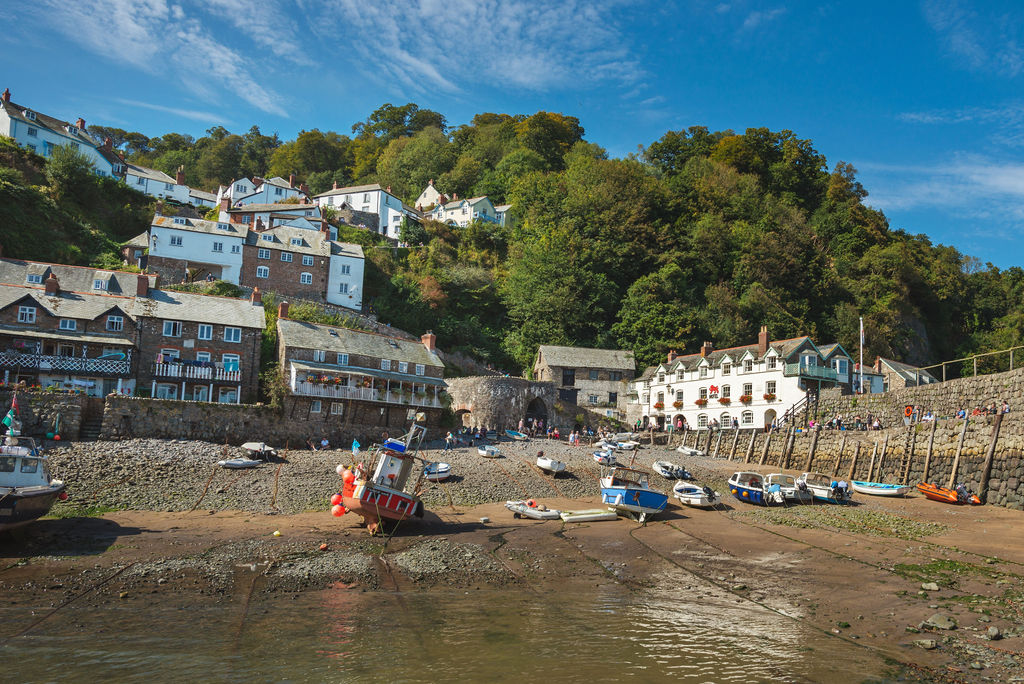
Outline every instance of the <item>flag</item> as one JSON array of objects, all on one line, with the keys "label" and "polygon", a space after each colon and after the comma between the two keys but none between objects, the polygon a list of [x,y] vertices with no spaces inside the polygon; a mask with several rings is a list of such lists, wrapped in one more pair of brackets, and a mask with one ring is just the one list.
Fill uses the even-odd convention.
[{"label": "flag", "polygon": [[360,443],[356,440],[354,438],[352,445],[352,452],[354,455],[359,453]]}]

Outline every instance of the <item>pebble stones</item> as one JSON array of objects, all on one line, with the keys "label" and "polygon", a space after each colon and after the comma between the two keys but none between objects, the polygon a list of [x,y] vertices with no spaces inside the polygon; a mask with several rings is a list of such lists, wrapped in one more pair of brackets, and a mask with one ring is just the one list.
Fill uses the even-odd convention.
[{"label": "pebble stones", "polygon": [[928,628],[944,630],[953,630],[957,628],[957,620],[950,616],[936,613],[923,623],[924,626]]}]

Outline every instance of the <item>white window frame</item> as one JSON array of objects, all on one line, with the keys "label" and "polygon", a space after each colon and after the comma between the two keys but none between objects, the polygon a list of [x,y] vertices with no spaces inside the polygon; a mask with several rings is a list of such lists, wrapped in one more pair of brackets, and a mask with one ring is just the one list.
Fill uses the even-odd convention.
[{"label": "white window frame", "polygon": [[183,240],[182,236],[176,236],[172,235],[169,239],[169,246],[176,246],[180,247],[183,246]]},{"label": "white window frame", "polygon": [[722,364],[722,374],[723,376],[730,375],[731,373],[731,368],[732,364],[727,362]]},{"label": "white window frame", "polygon": [[108,315],[106,321],[105,329],[109,331],[118,332],[123,331],[124,323],[124,317],[116,315]]},{"label": "white window frame", "polygon": [[391,367],[391,361],[388,359],[381,359],[380,366],[381,370],[390,371]]},{"label": "white window frame", "polygon": [[266,266],[257,266],[255,277],[257,278],[264,279],[269,278],[269,268]]},{"label": "white window frame", "polygon": [[293,246],[301,246],[302,244],[302,239],[300,238],[291,238],[289,244]]},{"label": "white window frame", "polygon": [[300,284],[311,285],[313,281],[312,274],[307,272],[301,272],[299,280]]},{"label": "white window frame", "polygon": [[182,333],[182,324],[180,321],[168,320],[164,320],[162,328],[162,336],[167,337],[181,337]]},{"label": "white window frame", "polygon": [[290,252],[281,252],[280,261],[284,262],[289,263],[293,261],[293,254]]},{"label": "white window frame", "polygon": [[777,366],[777,360],[778,360],[776,356],[767,356],[766,359],[766,368],[769,370],[775,370]]},{"label": "white window frame", "polygon": [[415,373],[416,375],[421,376],[425,375],[425,368],[424,364],[416,364],[415,369]]},{"label": "white window frame", "polygon": [[211,362],[212,358],[211,352],[207,351],[197,351],[195,357],[196,355],[196,361],[205,362]]},{"label": "white window frame", "polygon": [[322,408],[322,404],[320,400],[312,400],[310,403],[310,407],[309,412],[312,413],[317,413],[317,414],[321,413]]},{"label": "white window frame", "polygon": [[777,388],[776,381],[766,381],[765,394],[777,394]]},{"label": "white window frame", "polygon": [[330,415],[343,415],[344,408],[344,404],[341,402],[331,402],[330,409]]},{"label": "white window frame", "polygon": [[18,322],[21,323],[31,324],[36,322],[36,316],[37,312],[36,307],[28,306],[19,306],[18,313]]},{"label": "white window frame", "polygon": [[239,254],[241,251],[241,246],[234,243],[231,247],[231,253],[234,254]]},{"label": "white window frame", "polygon": [[720,398],[731,398],[731,385],[722,385],[720,389]]},{"label": "white window frame", "polygon": [[753,383],[744,383],[743,388],[743,395],[752,397],[753,391]]},{"label": "white window frame", "polygon": [[311,266],[314,264],[314,260],[313,256],[309,255],[302,255],[302,266]]},{"label": "white window frame", "polygon": [[403,361],[398,361],[398,373],[408,373],[408,363]]},{"label": "white window frame", "polygon": [[257,255],[258,259],[271,259],[271,253],[269,249],[265,248],[258,248],[258,251]]},{"label": "white window frame", "polygon": [[108,282],[107,280],[99,278],[93,280],[93,290],[100,290],[107,291]]},{"label": "white window frame", "polygon": [[229,343],[241,343],[241,327],[225,326],[224,331],[223,341]]},{"label": "white window frame", "polygon": [[340,283],[339,286],[339,293],[343,294],[347,294],[349,291],[349,284],[347,283]]},{"label": "white window frame", "polygon": [[351,271],[351,266],[347,264],[344,264],[340,266],[340,274],[343,275],[350,275]]},{"label": "white window frame", "polygon": [[700,413],[702,414],[698,414],[697,421],[697,428],[706,428],[708,424],[708,415],[704,413]]},{"label": "white window frame", "polygon": [[748,411],[741,412],[741,419],[740,421],[741,425],[754,425],[754,416],[753,411]]},{"label": "white window frame", "polygon": [[62,318],[59,322],[59,330],[75,331],[77,328],[77,320],[75,319]]},{"label": "white window frame", "polygon": [[753,371],[753,359],[745,359],[743,362],[743,372],[748,373]]},{"label": "white window frame", "polygon": [[320,363],[326,362],[326,356],[327,352],[325,350],[321,350],[317,349],[318,350],[313,350],[313,361],[316,362],[322,362]]},{"label": "white window frame", "polygon": [[197,339],[202,340],[213,340],[213,326],[210,324],[199,324],[198,329],[197,335]]},{"label": "white window frame", "polygon": [[28,284],[43,284],[43,279],[41,274],[28,274],[26,280]]},{"label": "white window frame", "polygon": [[338,353],[336,359],[336,364],[342,366],[349,366],[349,355],[346,353]]},{"label": "white window frame", "polygon": [[223,252],[223,242],[218,242],[216,241],[212,243],[212,251],[215,252]]}]

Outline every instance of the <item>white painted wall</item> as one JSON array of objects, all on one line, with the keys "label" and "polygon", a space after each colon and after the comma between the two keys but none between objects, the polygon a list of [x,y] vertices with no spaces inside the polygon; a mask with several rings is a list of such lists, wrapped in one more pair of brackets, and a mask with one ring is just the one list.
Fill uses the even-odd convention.
[{"label": "white painted wall", "polygon": [[[12,138],[20,145],[31,149],[41,156],[49,158],[51,147],[63,145],[76,146],[93,164],[97,175],[113,176],[113,165],[98,152],[94,143],[86,136],[82,136],[66,131],[60,134],[55,133],[49,129],[33,125],[29,122],[13,119],[0,107],[0,134],[6,135]],[[36,135],[31,135],[34,129]]]},{"label": "white painted wall", "polygon": [[[364,259],[352,256],[340,255],[332,255],[330,258],[326,299],[328,303],[339,305],[358,310],[362,309],[362,298],[364,271]],[[343,283],[348,285],[348,293],[340,293],[340,287]],[[349,273],[343,273],[345,266],[348,266]]]},{"label": "white painted wall", "polygon": [[125,182],[129,187],[154,197],[172,199],[183,204],[190,203],[192,199],[189,194],[189,188],[185,185],[179,185],[173,182],[168,183],[145,177],[128,167],[126,171]]},{"label": "white painted wall", "polygon": [[[150,256],[182,260],[197,264],[214,264],[222,267],[222,279],[235,284],[239,284],[244,238],[236,233],[219,234],[181,230],[163,226],[150,226]],[[182,246],[171,246],[171,236],[180,237],[182,241]],[[218,252],[213,249],[216,242],[223,243],[223,250]],[[237,245],[237,252],[232,251]]]}]

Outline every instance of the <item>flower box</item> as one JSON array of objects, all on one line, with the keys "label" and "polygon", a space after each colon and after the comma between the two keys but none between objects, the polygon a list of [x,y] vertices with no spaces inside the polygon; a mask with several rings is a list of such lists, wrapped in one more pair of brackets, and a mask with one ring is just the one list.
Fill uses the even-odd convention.
[{"label": "flower box", "polygon": [[776,398],[776,394],[772,393],[766,393],[763,395],[763,399],[767,401],[774,401]]},{"label": "flower box", "polygon": [[657,410],[660,410],[664,408],[664,403],[662,402],[658,402],[654,403],[653,408]]},{"label": "flower box", "polygon": [[707,405],[708,401],[709,400],[702,398],[700,398],[694,401],[695,405],[702,407]]},{"label": "flower box", "polygon": [[731,403],[731,399],[728,397],[722,397],[718,399],[719,403],[723,405],[728,405]]},{"label": "flower box", "polygon": [[748,394],[747,394],[739,396],[739,401],[743,403],[750,403],[752,400],[752,396]]},{"label": "flower box", "polygon": [[678,400],[673,402],[673,407],[677,409],[679,409],[683,407],[683,402]]}]

